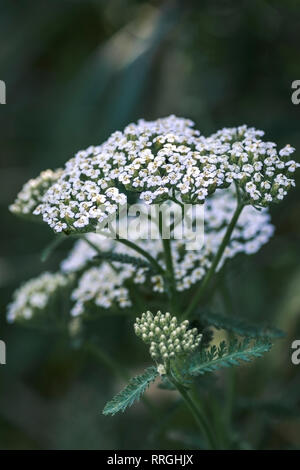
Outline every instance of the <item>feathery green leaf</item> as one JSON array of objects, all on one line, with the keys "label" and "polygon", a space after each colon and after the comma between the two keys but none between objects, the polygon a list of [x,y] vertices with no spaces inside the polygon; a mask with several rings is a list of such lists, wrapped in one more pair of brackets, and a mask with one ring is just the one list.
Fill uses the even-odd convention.
[{"label": "feathery green leaf", "polygon": [[103,415],[114,415],[120,411],[124,412],[126,408],[131,406],[135,401],[139,400],[141,396],[146,390],[150,384],[150,383],[154,381],[158,375],[157,368],[153,366],[146,369],[142,375],[132,378],[129,382],[127,386],[110,401],[106,405],[103,411]]},{"label": "feathery green leaf", "polygon": [[217,348],[214,344],[209,350],[203,350],[192,357],[189,363],[189,366],[186,372],[191,375],[200,375],[208,372],[212,372],[224,367],[238,366],[242,362],[249,362],[254,358],[260,357],[271,349],[272,345],[268,339],[259,339],[255,341],[251,341],[248,337],[244,341],[239,342],[235,339],[228,344],[223,340]]}]

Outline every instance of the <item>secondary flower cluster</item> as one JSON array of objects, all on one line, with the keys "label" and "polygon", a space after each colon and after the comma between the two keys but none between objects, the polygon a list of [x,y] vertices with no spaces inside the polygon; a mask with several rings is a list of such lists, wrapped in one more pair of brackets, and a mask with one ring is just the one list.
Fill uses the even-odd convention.
[{"label": "secondary flower cluster", "polygon": [[93,267],[85,272],[81,278],[77,287],[72,293],[72,300],[76,302],[71,311],[72,316],[77,316],[83,314],[88,304],[92,304],[102,308],[107,309],[116,306],[123,308],[131,306],[131,302],[129,298],[129,292],[127,288],[123,286],[125,280],[132,276],[132,272],[125,269],[119,271],[107,263],[103,263],[100,268],[97,267]]},{"label": "secondary flower cluster", "polygon": [[29,180],[23,187],[19,193],[14,203],[9,207],[10,211],[17,215],[21,215],[25,216],[32,215],[37,206],[42,202],[43,197],[45,193],[57,180],[63,171],[60,169],[53,171],[49,169],[42,172],[37,178]]},{"label": "secondary flower cluster", "polygon": [[232,175],[227,175],[226,181],[235,181],[242,189],[245,193],[247,202],[256,206],[268,206],[272,201],[277,202],[283,199],[289,189],[296,184],[291,176],[300,165],[289,157],[296,150],[288,144],[278,152],[276,143],[261,140],[265,132],[252,128],[248,128],[244,125],[236,128],[224,128],[211,136],[212,140],[216,139],[227,147],[226,154],[228,157],[228,163],[232,169]]},{"label": "secondary flower cluster", "polygon": [[[155,203],[165,199],[176,199],[190,204],[202,203],[219,188],[226,188],[235,182],[241,189],[243,198],[250,204],[257,206],[266,206],[273,201],[280,201],[286,195],[289,188],[294,185],[294,180],[291,176],[299,164],[289,158],[295,149],[288,145],[278,152],[275,143],[261,140],[264,132],[244,126],[235,128],[223,129],[208,137],[202,136],[199,131],[193,129],[193,121],[172,116],[153,121],[140,120],[137,124],[130,124],[122,132],[116,131],[100,146],[91,146],[85,150],[78,152],[75,157],[68,161],[56,182],[44,193],[44,186],[38,198],[35,193],[30,201],[30,191],[25,190],[26,209],[42,216],[55,232],[94,231],[96,226],[118,210],[119,205],[124,205],[127,201],[127,192],[138,192],[141,199],[148,204]],[[37,198],[43,201],[36,207]]]},{"label": "secondary flower cluster", "polygon": [[[89,266],[90,261],[97,253],[96,249],[104,252],[111,251],[118,254],[125,254],[138,257],[137,253],[130,248],[102,235],[93,233],[85,235],[88,241],[82,239],[76,242],[70,254],[61,264],[61,270],[64,276],[77,272],[77,285],[73,290],[71,295],[73,304],[71,312],[74,317],[83,314],[89,305],[105,309],[116,308],[128,308],[133,304],[126,282],[142,285],[156,292],[163,293],[165,288],[163,277],[159,274],[150,273],[147,268],[137,268],[130,264],[104,261],[97,266]],[[184,240],[171,240],[171,246],[174,264],[176,287],[177,291],[183,291],[188,289],[203,278],[209,268],[221,242],[236,205],[236,199],[233,191],[228,189],[216,191],[214,195],[206,201],[204,208],[204,244],[199,250],[187,251]],[[218,269],[222,266],[227,258],[231,258],[240,253],[252,254],[258,251],[272,236],[274,228],[270,221],[270,216],[267,209],[258,211],[251,206],[245,206],[229,243],[221,260]],[[165,268],[162,243],[160,239],[141,239],[136,242],[148,252]],[[39,292],[40,284],[36,282],[30,281],[30,296],[33,295],[33,286]],[[23,306],[24,292],[22,288],[15,295],[16,300],[21,295],[21,304]],[[18,316],[31,316],[26,309],[19,312]],[[17,316],[10,314],[11,321]]]},{"label": "secondary flower cluster", "polygon": [[166,365],[170,359],[174,359],[177,357],[186,356],[194,352],[200,343],[203,334],[199,334],[197,328],[188,329],[189,323],[188,319],[178,324],[177,317],[172,317],[169,312],[162,314],[159,310],[155,316],[149,311],[142,314],[141,318],[137,318],[134,327],[136,335],[142,339],[146,344],[150,344],[149,352],[152,358],[157,362],[161,361]]},{"label": "secondary flower cluster", "polygon": [[8,307],[7,318],[10,323],[18,319],[29,319],[33,317],[33,315],[44,310],[47,306],[52,297],[58,289],[66,287],[70,281],[70,277],[60,273],[52,273],[46,272],[36,278],[32,279],[25,283],[18,289],[14,292],[12,304],[11,302]]},{"label": "secondary flower cluster", "polygon": [[[199,250],[187,251],[184,240],[172,240],[171,243],[177,291],[184,291],[203,278],[210,266],[214,256],[218,249],[235,208],[236,202],[234,193],[230,190],[216,192],[206,203],[204,209],[204,245]],[[74,315],[82,314],[88,302],[93,302],[105,309],[114,306],[123,308],[131,306],[131,298],[128,290],[123,284],[123,288],[120,292],[120,278],[123,283],[127,280],[137,284],[145,284],[157,292],[164,292],[164,282],[161,274],[150,274],[146,268],[137,268],[129,264],[125,265],[114,261],[109,263],[105,261],[97,267],[86,268],[85,274],[79,279],[78,287],[73,293],[73,299],[76,303],[72,311]],[[259,211],[248,205],[244,210],[232,235],[231,240],[219,264],[219,268],[223,265],[226,259],[234,257],[237,253],[255,253],[270,239],[274,230],[267,209]],[[62,264],[61,269],[66,273],[81,271],[97,253],[95,249],[84,241],[80,239],[75,245],[69,256]],[[98,234],[88,234],[87,237],[89,242],[103,252],[107,251],[134,256],[139,256],[135,251],[115,241]],[[161,240],[141,239],[137,243],[154,257],[164,269],[165,265]]]}]

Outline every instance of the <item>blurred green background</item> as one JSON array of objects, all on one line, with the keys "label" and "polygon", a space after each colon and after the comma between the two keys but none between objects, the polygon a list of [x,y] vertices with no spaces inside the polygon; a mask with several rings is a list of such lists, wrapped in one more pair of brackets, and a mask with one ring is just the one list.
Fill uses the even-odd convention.
[{"label": "blurred green background", "polygon": [[[300,78],[299,48],[300,22],[300,2],[295,0],[269,1],[247,0],[236,2],[232,0],[173,1],[93,0],[21,0],[17,2],[0,0],[0,77],[7,85],[7,104],[0,107],[1,142],[0,203],[1,216],[0,279],[1,304],[0,337],[7,343],[7,365],[0,367],[0,449],[116,449],[193,447],[193,426],[183,409],[169,410],[169,422],[162,419],[159,427],[140,404],[121,417],[108,418],[101,415],[102,406],[122,384],[108,369],[79,349],[72,348],[64,335],[6,324],[5,311],[14,289],[22,282],[46,269],[56,270],[69,245],[64,245],[44,264],[40,260],[43,247],[54,237],[47,226],[31,224],[12,216],[7,209],[24,182],[44,169],[60,167],[75,151],[103,141],[113,131],[141,117],[151,119],[172,114],[193,119],[204,134],[213,132],[221,127],[248,124],[265,130],[268,139],[300,149],[300,107],[291,103],[291,82]],[[231,291],[234,313],[255,320],[268,321],[287,331],[287,337],[274,348],[266,360],[258,361],[257,366],[239,369],[239,398],[235,418],[235,428],[257,448],[300,448],[300,425],[298,410],[300,391],[300,368],[291,364],[291,341],[300,338],[300,179],[298,173],[298,186],[281,205],[271,208],[277,235],[254,257],[238,257],[227,271],[228,286]],[[136,355],[137,343],[126,319],[105,319],[95,327],[105,350],[135,373],[148,362],[147,354],[142,347]],[[243,411],[243,400],[262,400],[261,408],[246,416]],[[173,431],[164,431],[165,424]]]}]

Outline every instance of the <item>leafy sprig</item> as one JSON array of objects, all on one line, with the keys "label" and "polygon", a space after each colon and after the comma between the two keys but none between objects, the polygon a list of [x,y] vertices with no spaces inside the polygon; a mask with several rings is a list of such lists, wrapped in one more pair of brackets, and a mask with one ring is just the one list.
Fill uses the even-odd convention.
[{"label": "leafy sprig", "polygon": [[208,350],[203,350],[196,354],[190,359],[189,364],[185,372],[194,376],[201,375],[208,372],[213,372],[225,367],[239,366],[241,362],[250,362],[252,359],[262,357],[264,353],[268,352],[272,348],[272,343],[267,339],[259,339],[253,342],[249,337],[240,342],[236,339],[235,339],[229,343],[222,341],[218,347],[214,345]]},{"label": "leafy sprig", "polygon": [[132,406],[134,402],[139,400],[148,387],[149,387],[150,383],[154,382],[158,374],[157,369],[153,366],[148,368],[147,368],[143,374],[135,377],[130,380],[127,386],[110,401],[106,405],[103,411],[103,415],[114,415],[119,412],[124,412],[128,407]]}]

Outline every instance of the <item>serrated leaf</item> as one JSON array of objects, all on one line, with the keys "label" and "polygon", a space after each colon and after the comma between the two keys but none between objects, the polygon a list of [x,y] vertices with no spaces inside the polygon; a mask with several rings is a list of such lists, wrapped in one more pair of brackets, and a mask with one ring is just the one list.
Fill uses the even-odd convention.
[{"label": "serrated leaf", "polygon": [[158,375],[157,369],[153,366],[146,369],[142,375],[132,378],[129,382],[127,386],[110,401],[106,405],[103,411],[103,415],[114,415],[121,411],[123,412],[129,407],[136,401],[140,399],[141,396],[146,390],[150,384],[150,383],[154,381]]},{"label": "serrated leaf", "polygon": [[191,375],[201,375],[207,372],[213,372],[221,368],[234,366],[238,366],[242,362],[249,362],[255,358],[258,358],[271,349],[272,345],[266,338],[265,340],[259,339],[254,342],[247,338],[243,341],[239,343],[236,339],[227,344],[224,340],[218,347],[213,346],[208,350],[203,350],[192,357],[190,361],[189,366],[186,372]]},{"label": "serrated leaf", "polygon": [[206,312],[200,314],[200,318],[203,323],[207,326],[213,326],[218,329],[224,329],[233,332],[238,335],[245,336],[252,338],[265,338],[267,337],[272,339],[281,338],[285,335],[283,331],[279,329],[272,327],[264,325],[255,325],[247,322],[246,320],[217,313]]}]

